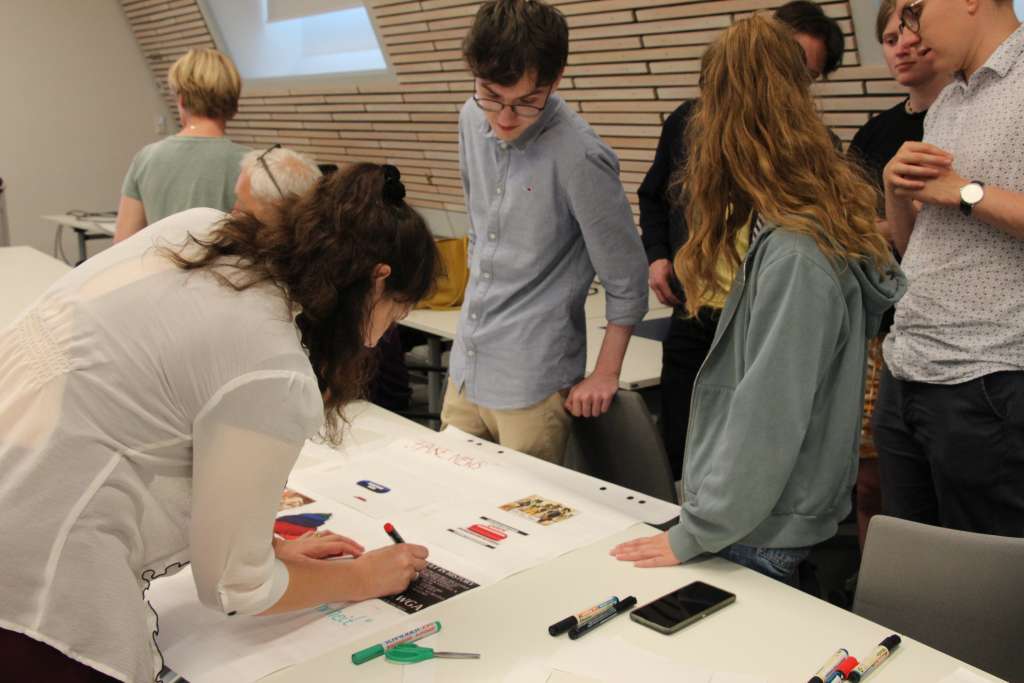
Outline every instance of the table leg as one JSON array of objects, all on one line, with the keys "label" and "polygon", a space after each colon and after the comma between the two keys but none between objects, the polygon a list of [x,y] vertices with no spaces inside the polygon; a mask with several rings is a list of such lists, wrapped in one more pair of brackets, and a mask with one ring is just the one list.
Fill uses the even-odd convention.
[{"label": "table leg", "polygon": [[[442,406],[443,396],[442,373],[435,371],[430,371],[428,374],[428,411],[433,414],[439,414]],[[434,335],[430,335],[427,339],[429,363],[434,368],[440,367],[442,362],[441,339]]]}]

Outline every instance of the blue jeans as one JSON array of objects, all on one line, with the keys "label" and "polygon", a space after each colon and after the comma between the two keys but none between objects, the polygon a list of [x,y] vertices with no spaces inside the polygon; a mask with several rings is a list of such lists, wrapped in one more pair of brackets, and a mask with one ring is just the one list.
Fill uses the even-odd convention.
[{"label": "blue jeans", "polygon": [[791,585],[795,585],[795,573],[799,565],[810,553],[811,547],[791,548],[765,548],[735,544],[720,551],[718,556],[754,570],[769,577]]}]

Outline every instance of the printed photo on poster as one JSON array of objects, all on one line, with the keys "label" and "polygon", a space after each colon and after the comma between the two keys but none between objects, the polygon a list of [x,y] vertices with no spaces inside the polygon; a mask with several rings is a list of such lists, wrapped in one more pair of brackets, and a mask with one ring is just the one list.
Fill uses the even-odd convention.
[{"label": "printed photo on poster", "polygon": [[568,519],[577,514],[576,510],[566,505],[535,495],[531,495],[500,506],[500,509],[515,514],[523,516],[545,526],[551,525]]}]

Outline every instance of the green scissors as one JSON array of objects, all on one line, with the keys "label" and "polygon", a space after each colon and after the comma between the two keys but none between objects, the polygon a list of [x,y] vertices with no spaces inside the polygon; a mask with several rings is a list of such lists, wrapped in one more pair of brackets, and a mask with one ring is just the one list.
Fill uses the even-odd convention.
[{"label": "green scissors", "polygon": [[411,643],[402,643],[386,651],[384,656],[388,661],[405,664],[417,663],[434,658],[457,659],[480,659],[480,653],[448,652],[439,651]]}]

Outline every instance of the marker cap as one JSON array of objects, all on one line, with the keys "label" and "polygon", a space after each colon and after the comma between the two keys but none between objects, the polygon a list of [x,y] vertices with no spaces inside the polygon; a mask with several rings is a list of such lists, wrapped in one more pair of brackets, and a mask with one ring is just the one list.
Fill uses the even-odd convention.
[{"label": "marker cap", "polygon": [[884,639],[880,644],[891,652],[897,648],[901,642],[901,638],[899,635],[893,634]]},{"label": "marker cap", "polygon": [[359,651],[352,654],[351,659],[354,664],[358,665],[364,663],[384,654],[385,650],[382,644],[377,644]]},{"label": "marker cap", "polygon": [[860,663],[854,656],[849,656],[841,663],[836,667],[836,671],[841,672],[843,679],[848,679],[851,672]]},{"label": "marker cap", "polygon": [[561,635],[577,625],[577,618],[574,616],[570,616],[548,627],[549,635],[556,636]]}]

